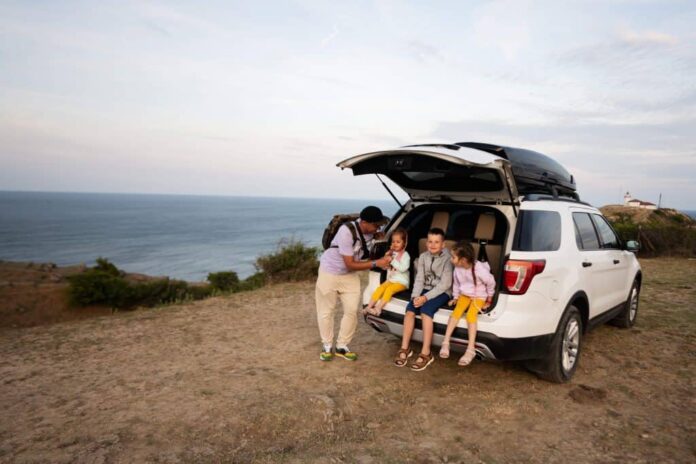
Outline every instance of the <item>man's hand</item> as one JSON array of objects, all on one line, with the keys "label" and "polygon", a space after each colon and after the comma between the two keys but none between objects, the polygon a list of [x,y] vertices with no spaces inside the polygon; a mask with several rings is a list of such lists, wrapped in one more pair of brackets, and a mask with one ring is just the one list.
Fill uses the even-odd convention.
[{"label": "man's hand", "polygon": [[377,260],[376,261],[376,266],[386,270],[389,266],[392,258],[390,257],[386,257],[386,256]]}]

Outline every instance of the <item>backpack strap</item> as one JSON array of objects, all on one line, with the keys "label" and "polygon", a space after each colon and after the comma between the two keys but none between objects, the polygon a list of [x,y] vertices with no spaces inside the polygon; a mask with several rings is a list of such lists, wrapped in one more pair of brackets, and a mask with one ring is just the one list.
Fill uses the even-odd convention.
[{"label": "backpack strap", "polygon": [[367,259],[369,256],[369,249],[368,249],[366,241],[357,221],[354,223],[350,223],[355,225],[354,226],[354,230],[352,230],[352,232],[354,236],[354,244],[355,242],[355,231],[357,231],[361,244],[361,246],[363,253],[362,259]]},{"label": "backpack strap", "polygon": [[[361,243],[361,247],[363,254],[363,259],[369,258],[369,250],[366,243],[364,236],[361,231],[358,223],[348,222],[343,223],[350,231],[352,235],[353,239],[353,246],[359,239]],[[338,245],[331,245],[330,248],[338,248]]]}]

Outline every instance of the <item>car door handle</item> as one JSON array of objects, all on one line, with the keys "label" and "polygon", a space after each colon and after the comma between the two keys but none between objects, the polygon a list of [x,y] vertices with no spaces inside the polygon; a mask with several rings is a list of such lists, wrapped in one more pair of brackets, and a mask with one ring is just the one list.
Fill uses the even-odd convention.
[{"label": "car door handle", "polygon": [[620,262],[620,260],[616,259],[614,259],[613,262],[615,264],[619,264]]},{"label": "car door handle", "polygon": [[588,267],[592,266],[592,263],[590,262],[583,262],[582,265],[584,267]]}]

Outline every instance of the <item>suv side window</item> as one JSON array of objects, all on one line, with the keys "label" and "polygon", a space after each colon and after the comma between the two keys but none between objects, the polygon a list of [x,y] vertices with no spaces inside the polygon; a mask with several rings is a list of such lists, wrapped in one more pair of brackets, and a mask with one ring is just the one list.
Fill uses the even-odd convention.
[{"label": "suv side window", "polygon": [[576,212],[577,213],[573,213],[573,220],[575,225],[576,241],[579,250],[595,250],[600,249],[600,246],[598,236],[589,214]]},{"label": "suv side window", "polygon": [[602,244],[602,248],[615,249],[620,249],[620,242],[618,238],[613,230],[604,217],[597,214],[593,214],[592,218],[600,236]]},{"label": "suv side window", "polygon": [[555,251],[560,248],[561,238],[561,218],[559,212],[551,211],[522,210],[519,216],[512,249],[516,251]]}]

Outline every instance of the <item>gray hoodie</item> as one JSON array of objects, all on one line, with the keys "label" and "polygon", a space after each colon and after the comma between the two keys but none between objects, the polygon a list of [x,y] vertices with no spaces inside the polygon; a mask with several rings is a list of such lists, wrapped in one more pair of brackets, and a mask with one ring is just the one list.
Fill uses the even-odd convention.
[{"label": "gray hoodie", "polygon": [[446,293],[451,296],[452,288],[452,282],[453,266],[450,259],[451,257],[449,250],[445,247],[439,255],[434,255],[427,251],[420,255],[418,261],[412,294],[412,298],[420,296],[423,290],[427,290],[426,296],[429,300],[436,297],[442,293]]}]

